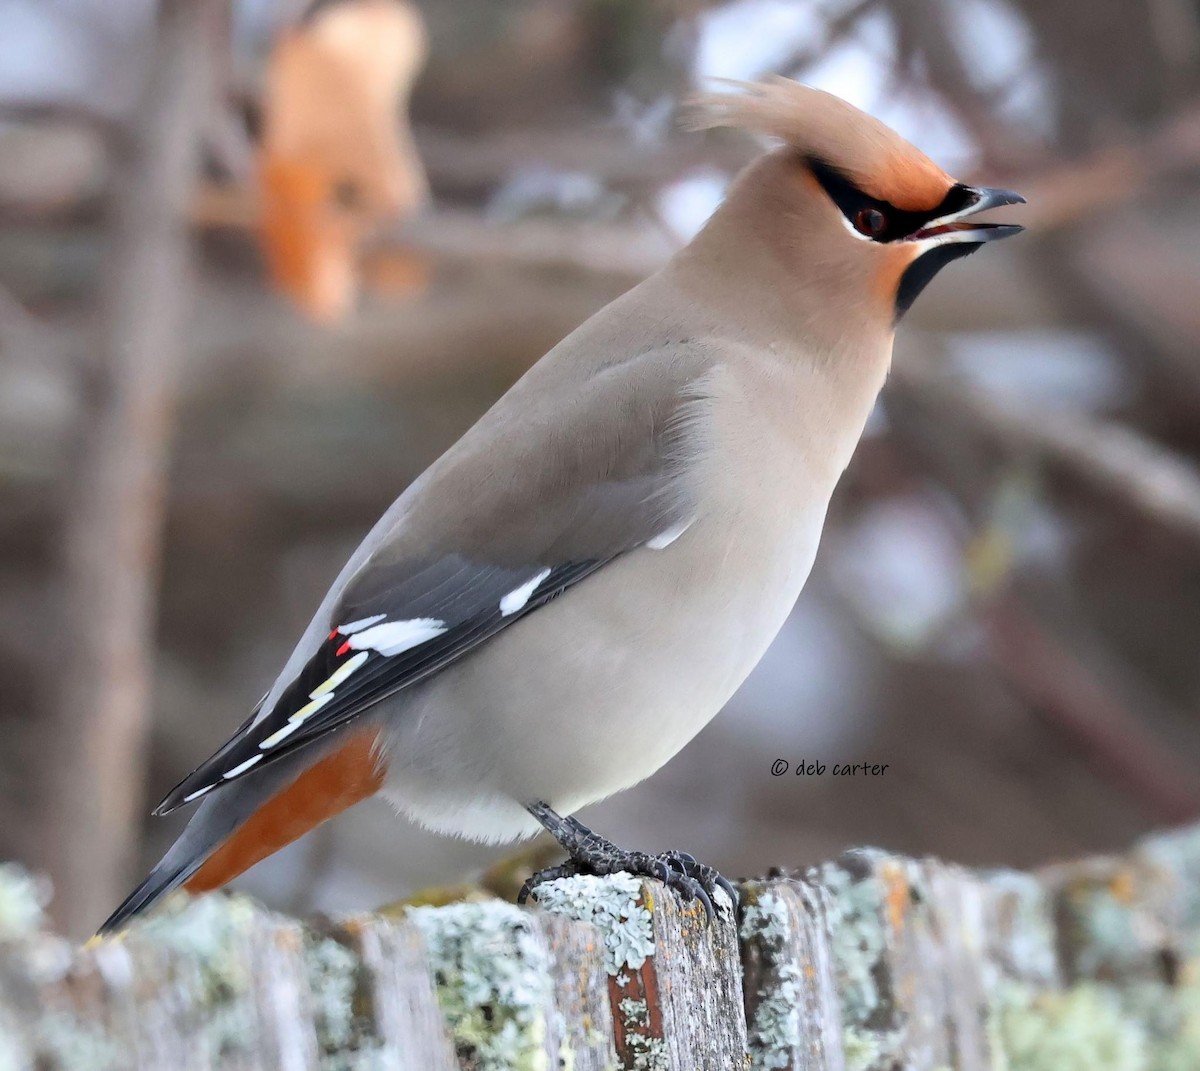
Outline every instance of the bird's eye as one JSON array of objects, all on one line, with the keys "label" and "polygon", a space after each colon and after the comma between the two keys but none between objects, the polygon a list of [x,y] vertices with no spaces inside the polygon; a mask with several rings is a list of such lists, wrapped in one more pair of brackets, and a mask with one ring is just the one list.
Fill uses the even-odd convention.
[{"label": "bird's eye", "polygon": [[854,226],[862,234],[871,238],[878,238],[887,229],[887,219],[883,212],[876,208],[864,208],[857,213],[854,220]]}]

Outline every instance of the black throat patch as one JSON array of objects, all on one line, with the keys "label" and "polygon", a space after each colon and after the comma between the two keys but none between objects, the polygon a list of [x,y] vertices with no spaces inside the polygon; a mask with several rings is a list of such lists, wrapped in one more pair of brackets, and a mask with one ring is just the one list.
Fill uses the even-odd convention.
[{"label": "black throat patch", "polygon": [[952,261],[973,253],[982,243],[968,243],[964,242],[937,246],[917,257],[905,270],[901,277],[896,296],[894,323],[898,323],[911,306],[917,297],[940,270]]}]

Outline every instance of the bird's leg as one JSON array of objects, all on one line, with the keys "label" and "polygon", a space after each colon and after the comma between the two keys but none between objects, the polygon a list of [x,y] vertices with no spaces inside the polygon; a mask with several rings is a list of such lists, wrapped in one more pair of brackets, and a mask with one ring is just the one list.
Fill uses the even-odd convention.
[{"label": "bird's leg", "polygon": [[739,897],[732,884],[713,868],[700,863],[691,855],[681,852],[666,852],[655,855],[622,849],[595,833],[572,816],[560,816],[544,802],[539,801],[526,808],[560,844],[569,857],[565,864],[538,871],[525,882],[518,896],[518,903],[523,904],[538,885],[558,878],[583,874],[602,876],[619,872],[654,878],[677,890],[685,900],[699,899],[709,920],[713,914],[712,896],[717,888],[721,888],[735,907]]}]

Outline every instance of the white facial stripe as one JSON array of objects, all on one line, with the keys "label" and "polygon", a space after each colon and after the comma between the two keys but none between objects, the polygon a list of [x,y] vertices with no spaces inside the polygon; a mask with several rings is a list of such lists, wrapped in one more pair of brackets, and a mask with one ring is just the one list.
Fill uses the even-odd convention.
[{"label": "white facial stripe", "polygon": [[360,667],[369,658],[369,652],[364,651],[355,655],[345,662],[326,680],[319,685],[310,694],[310,699],[316,699],[333,690]]},{"label": "white facial stripe", "polygon": [[394,656],[428,641],[447,631],[445,622],[430,618],[419,618],[406,621],[388,622],[375,625],[351,637],[349,641],[351,648],[358,650],[371,649],[384,656]]},{"label": "white facial stripe", "polygon": [[908,245],[917,250],[915,259],[932,249],[942,244],[944,240],[944,236],[935,236],[933,237],[909,242]]},{"label": "white facial stripe", "polygon": [[190,802],[204,795],[210,791],[215,787],[215,784],[209,784],[185,796],[183,802]]},{"label": "white facial stripe", "polygon": [[248,770],[262,760],[264,756],[259,753],[235,767],[229,770],[223,774],[223,780],[229,780],[235,778]]},{"label": "white facial stripe", "polygon": [[677,539],[691,526],[693,522],[689,520],[673,527],[648,540],[645,545],[648,549],[657,550],[665,549]]},{"label": "white facial stripe", "polygon": [[383,613],[375,615],[338,626],[336,631],[343,635],[351,635],[385,619],[387,615]]},{"label": "white facial stripe", "polygon": [[918,250],[917,256],[922,255],[932,249],[945,244],[982,241],[986,240],[987,230],[983,228],[968,230],[953,230],[914,241],[905,243]]},{"label": "white facial stripe", "polygon": [[856,238],[860,240],[869,242],[873,240],[868,236],[863,234],[855,228],[851,221],[838,209],[837,214],[839,219],[845,228]]},{"label": "white facial stripe", "polygon": [[500,601],[499,606],[502,616],[509,616],[519,611],[525,606],[535,590],[550,574],[551,570],[547,567],[524,584],[504,596]]},{"label": "white facial stripe", "polygon": [[[957,242],[974,240],[963,236],[974,232],[952,231],[947,233],[909,243],[919,249],[922,254],[935,246],[951,242]],[[930,221],[926,226],[940,225],[956,221],[977,211],[976,201],[955,212]],[[874,241],[869,236],[862,234],[844,214],[839,210],[837,214],[841,223],[855,238],[865,241]]]}]

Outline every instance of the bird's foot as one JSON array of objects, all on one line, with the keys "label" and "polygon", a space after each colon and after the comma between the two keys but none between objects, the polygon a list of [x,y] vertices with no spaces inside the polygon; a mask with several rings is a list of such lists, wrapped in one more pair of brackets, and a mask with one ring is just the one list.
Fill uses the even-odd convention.
[{"label": "bird's foot", "polygon": [[727,896],[731,909],[737,906],[738,896],[736,888],[714,868],[701,863],[688,853],[672,851],[655,854],[624,850],[582,825],[576,818],[559,816],[543,803],[529,808],[568,853],[569,858],[564,864],[539,870],[525,882],[518,895],[518,903],[523,905],[540,884],[560,878],[585,874],[599,876],[621,873],[656,879],[678,892],[685,901],[699,900],[704,909],[707,923],[711,921],[715,912],[713,901],[718,888]]}]

